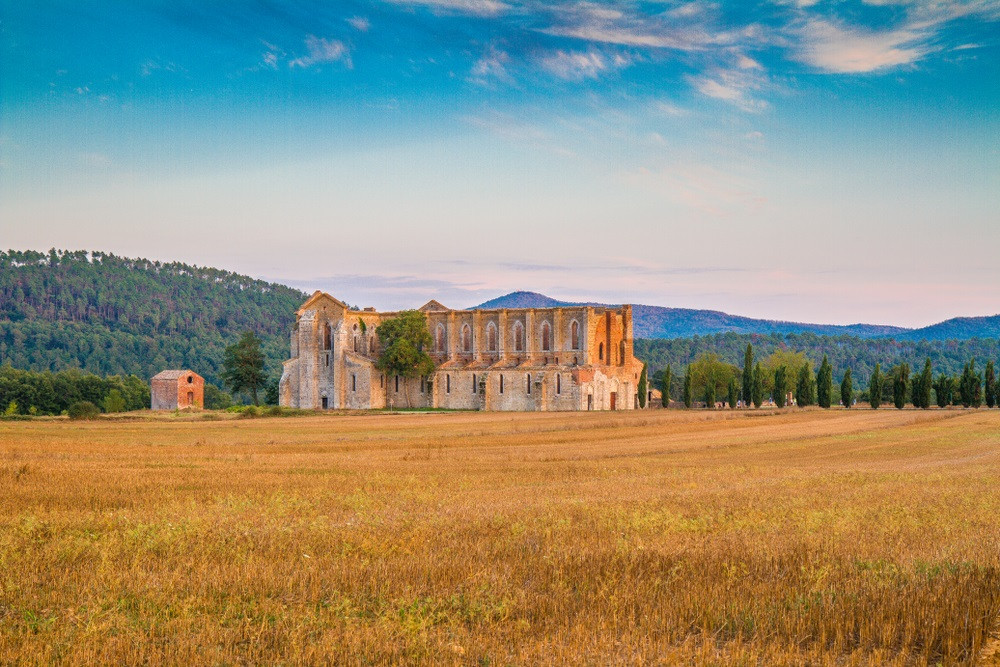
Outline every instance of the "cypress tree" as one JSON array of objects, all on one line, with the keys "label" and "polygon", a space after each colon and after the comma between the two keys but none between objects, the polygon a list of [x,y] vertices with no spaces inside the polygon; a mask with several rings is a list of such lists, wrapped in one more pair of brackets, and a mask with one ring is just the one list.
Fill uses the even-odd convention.
[{"label": "cypress tree", "polygon": [[714,376],[709,376],[706,381],[705,398],[706,407],[713,410],[716,406],[716,389]]},{"label": "cypress tree", "polygon": [[687,367],[683,383],[683,401],[686,408],[691,408],[693,400],[692,397],[692,383],[690,371],[690,367]]},{"label": "cypress tree", "polygon": [[760,408],[763,402],[763,374],[760,363],[758,361],[754,367],[752,381],[751,399],[756,408]]},{"label": "cypress tree", "polygon": [[742,378],[742,395],[743,405],[746,409],[752,402],[754,354],[753,355],[752,345],[748,343],[745,351]]},{"label": "cypress tree", "polygon": [[728,390],[728,402],[730,409],[736,409],[739,399],[739,392],[737,386],[736,378],[734,377],[730,379]]},{"label": "cypress tree", "polygon": [[869,384],[869,392],[870,402],[872,409],[879,409],[881,402],[881,395],[883,382],[879,364],[877,362]]},{"label": "cypress tree", "polygon": [[913,406],[925,409],[931,408],[931,392],[933,381],[932,367],[929,356],[925,361],[923,370],[913,384]]},{"label": "cypress tree", "polygon": [[943,373],[939,375],[934,387],[936,395],[936,401],[939,408],[944,408],[952,403],[953,385],[953,381],[951,377]]},{"label": "cypress tree", "polygon": [[800,370],[796,387],[795,396],[798,407],[806,407],[814,404],[815,400],[816,382],[810,363],[807,362]]},{"label": "cypress tree", "polygon": [[985,399],[986,405],[990,408],[997,406],[997,390],[998,388],[993,361],[989,360],[985,370]]},{"label": "cypress tree", "polygon": [[965,367],[959,383],[959,390],[963,407],[980,407],[982,398],[982,377],[975,372],[975,359],[973,358]]},{"label": "cypress tree", "polygon": [[670,365],[668,364],[663,372],[661,384],[661,399],[663,408],[669,408],[672,378],[672,370]]},{"label": "cypress tree", "polygon": [[644,363],[641,371],[637,387],[639,403],[640,408],[644,409],[646,406],[648,395],[648,365]]},{"label": "cypress tree", "polygon": [[841,386],[841,401],[845,408],[850,409],[853,398],[853,383],[850,368],[847,368]]},{"label": "cypress tree", "polygon": [[775,371],[773,399],[777,408],[783,408],[785,404],[787,389],[786,370],[786,366],[781,366]]},{"label": "cypress tree", "polygon": [[833,381],[832,374],[832,368],[828,360],[827,355],[824,355],[819,371],[817,379],[817,402],[820,407],[825,408],[830,408],[832,403],[832,385]]},{"label": "cypress tree", "polygon": [[897,409],[903,409],[905,406],[910,371],[908,363],[901,363],[894,369],[892,378],[893,382],[893,392],[894,404]]}]

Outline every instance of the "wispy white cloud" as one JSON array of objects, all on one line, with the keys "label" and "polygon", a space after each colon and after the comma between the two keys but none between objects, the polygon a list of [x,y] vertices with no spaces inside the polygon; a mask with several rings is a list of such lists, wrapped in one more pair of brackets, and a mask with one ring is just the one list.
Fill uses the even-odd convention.
[{"label": "wispy white cloud", "polygon": [[745,111],[752,112],[760,112],[768,107],[768,103],[757,96],[757,92],[763,89],[763,78],[750,69],[714,69],[703,74],[687,76],[689,83],[702,95],[730,103]]},{"label": "wispy white cloud", "polygon": [[611,67],[624,67],[629,61],[621,56],[609,60],[597,51],[577,52],[559,50],[545,55],[540,61],[541,67],[557,77],[568,80],[580,80],[590,78],[597,78],[600,74]]},{"label": "wispy white cloud", "polygon": [[347,23],[360,32],[367,32],[370,28],[370,21],[366,17],[358,16],[354,16],[346,19]]},{"label": "wispy white cloud", "polygon": [[337,62],[341,62],[350,70],[353,66],[348,48],[342,41],[322,38],[309,35],[304,42],[308,50],[308,54],[289,61],[289,67],[309,67],[317,64]]},{"label": "wispy white cloud", "polygon": [[482,85],[487,85],[495,81],[511,81],[511,77],[507,70],[507,66],[510,61],[509,54],[495,46],[491,46],[474,64],[470,73],[471,80]]},{"label": "wispy white cloud", "polygon": [[509,5],[499,0],[387,0],[395,4],[415,6],[424,6],[439,11],[450,13],[459,13],[483,16],[494,16],[510,8]]},{"label": "wispy white cloud", "polygon": [[905,29],[877,32],[837,25],[827,20],[814,19],[806,22],[799,30],[801,41],[796,50],[798,59],[820,70],[833,73],[862,73],[912,64],[924,56],[929,48],[920,42],[926,35],[910,29]]}]

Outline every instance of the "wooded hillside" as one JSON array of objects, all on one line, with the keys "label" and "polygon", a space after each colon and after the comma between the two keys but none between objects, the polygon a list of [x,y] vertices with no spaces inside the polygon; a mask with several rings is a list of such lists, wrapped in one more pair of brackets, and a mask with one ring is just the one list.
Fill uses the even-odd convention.
[{"label": "wooded hillside", "polygon": [[40,371],[79,368],[99,375],[134,374],[147,378],[166,368],[191,368],[216,385],[225,346],[234,342],[243,331],[254,331],[262,340],[269,374],[276,378],[288,353],[288,333],[294,321],[294,312],[307,295],[295,289],[214,268],[119,257],[101,252],[51,250],[47,253],[28,251],[0,252],[0,361],[20,368]]}]

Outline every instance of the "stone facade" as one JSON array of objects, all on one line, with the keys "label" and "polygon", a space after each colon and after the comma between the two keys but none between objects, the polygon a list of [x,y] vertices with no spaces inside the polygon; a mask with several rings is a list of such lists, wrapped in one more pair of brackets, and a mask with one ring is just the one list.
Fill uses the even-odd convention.
[{"label": "stone facade", "polygon": [[433,340],[430,352],[437,368],[430,378],[410,379],[383,376],[375,366],[379,350],[377,325],[397,313],[352,310],[330,295],[317,291],[298,309],[290,340],[291,356],[285,363],[279,386],[279,402],[283,406],[313,409],[366,409],[404,406],[483,410],[546,411],[637,409],[636,391],[642,363],[634,357],[631,305],[611,308],[580,306],[541,308],[476,310],[450,310],[434,300],[422,307]]},{"label": "stone facade", "polygon": [[166,370],[159,373],[151,379],[151,410],[170,410],[191,408],[196,409],[203,409],[204,401],[204,378],[190,370]]}]

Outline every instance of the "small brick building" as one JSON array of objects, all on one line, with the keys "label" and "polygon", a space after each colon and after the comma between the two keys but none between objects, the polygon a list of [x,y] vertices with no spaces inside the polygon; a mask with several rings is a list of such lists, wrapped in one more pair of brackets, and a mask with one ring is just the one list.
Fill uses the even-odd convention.
[{"label": "small brick building", "polygon": [[190,370],[164,370],[153,377],[151,381],[151,410],[168,410],[192,408],[203,409],[204,403],[204,378]]}]

